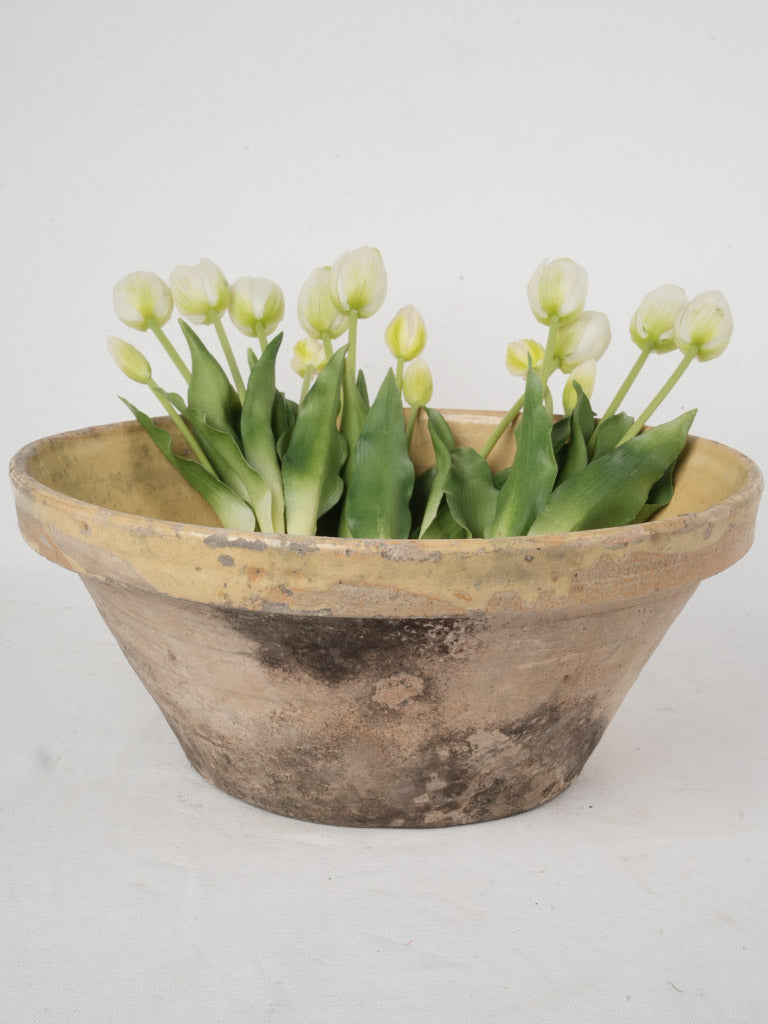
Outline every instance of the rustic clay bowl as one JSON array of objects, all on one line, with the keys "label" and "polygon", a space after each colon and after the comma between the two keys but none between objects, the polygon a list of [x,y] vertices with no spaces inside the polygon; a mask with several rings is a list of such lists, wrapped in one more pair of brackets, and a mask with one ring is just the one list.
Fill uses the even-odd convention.
[{"label": "rustic clay bowl", "polygon": [[[204,501],[173,472],[139,426],[132,421],[49,437],[23,448],[10,466],[22,534],[36,551],[80,575],[128,659],[166,717],[194,768],[218,787],[261,808],[312,821],[359,826],[441,826],[493,819],[530,809],[556,796],[576,778],[639,672],[700,581],[737,561],[750,547],[761,486],[760,471],[747,457],[711,441],[692,439],[680,469],[675,499],[659,519],[642,525],[562,535],[467,541],[383,541],[252,534],[221,529]],[[500,413],[447,414],[459,443],[483,444]],[[424,432],[416,437],[416,462],[426,466],[430,448]],[[512,442],[507,436],[497,460],[509,461]]]}]

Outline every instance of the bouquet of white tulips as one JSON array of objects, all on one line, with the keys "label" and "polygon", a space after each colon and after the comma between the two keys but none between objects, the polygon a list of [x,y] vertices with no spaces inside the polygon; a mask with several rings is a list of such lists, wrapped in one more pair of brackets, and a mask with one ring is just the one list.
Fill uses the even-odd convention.
[{"label": "bouquet of white tulips", "polygon": [[[186,397],[156,384],[147,358],[130,343],[113,336],[107,340],[110,352],[125,375],[148,386],[179,430],[184,450],[176,450],[170,431],[123,399],[170,464],[205,498],[225,528],[276,533],[354,537],[450,539],[552,533],[642,523],[672,499],[675,465],[684,447],[695,410],[654,428],[642,429],[692,361],[716,358],[729,343],[733,325],[727,302],[720,292],[706,292],[689,301],[681,288],[664,284],[645,297],[630,322],[630,336],[641,350],[633,367],[599,421],[590,404],[597,363],[610,343],[610,327],[603,313],[584,310],[588,275],[569,258],[541,263],[529,281],[528,296],[535,319],[546,327],[546,338],[510,342],[505,353],[508,370],[524,380],[523,392],[479,451],[456,444],[444,416],[430,405],[433,389],[431,371],[421,355],[428,334],[422,317],[412,305],[400,309],[383,333],[395,361],[374,395],[357,367],[358,322],[375,314],[385,299],[387,281],[381,254],[364,246],[313,272],[300,290],[297,318],[307,335],[294,345],[290,364],[302,379],[297,402],[276,387],[276,365],[284,334],[275,332],[285,315],[281,287],[268,279],[244,277],[231,284],[211,260],[174,269],[167,284],[149,271],[130,274],[114,287],[115,312],[125,325],[154,334],[186,383]],[[666,383],[636,419],[621,408],[631,386],[650,355],[676,351],[682,354]],[[425,418],[434,451],[434,465],[417,477],[408,451],[418,417]],[[489,468],[488,455],[506,431],[516,432],[513,464],[498,473]],[[225,314],[240,332],[259,344],[247,350],[247,373],[242,373],[223,323]],[[176,306],[189,355],[183,357],[164,330]],[[557,371],[565,374],[562,417],[553,415],[552,382]],[[192,325],[212,325],[224,358],[220,362]]]}]

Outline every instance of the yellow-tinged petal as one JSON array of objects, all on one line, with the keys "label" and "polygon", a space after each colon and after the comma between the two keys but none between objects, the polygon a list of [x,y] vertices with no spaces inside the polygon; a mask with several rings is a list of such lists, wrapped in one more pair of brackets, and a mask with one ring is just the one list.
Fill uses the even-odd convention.
[{"label": "yellow-tinged petal", "polygon": [[142,384],[148,383],[151,379],[151,367],[145,356],[133,345],[116,336],[108,336],[107,341],[107,347],[118,368],[129,378]]},{"label": "yellow-tinged petal", "polygon": [[136,271],[126,276],[116,283],[113,292],[113,299],[115,311],[119,319],[128,326],[145,332],[153,322],[160,328],[171,318],[173,310],[173,297],[166,283],[155,273],[144,271]]},{"label": "yellow-tinged petal", "polygon": [[406,361],[412,360],[421,353],[425,346],[427,338],[427,333],[423,318],[415,307],[408,305],[399,310],[385,330],[385,341],[393,355]]},{"label": "yellow-tinged petal", "polygon": [[211,323],[212,319],[223,314],[228,309],[230,294],[229,286],[221,269],[209,259],[204,258],[194,265],[180,265],[172,271],[169,278],[170,287],[178,312],[195,324]]},{"label": "yellow-tinged petal", "polygon": [[372,247],[362,247],[343,254],[331,268],[331,293],[333,301],[339,311],[347,314],[354,310],[360,318],[366,318],[374,314],[381,306],[386,295],[387,279],[380,251]]},{"label": "yellow-tinged petal", "polygon": [[715,290],[702,293],[694,298],[678,315],[674,329],[674,342],[683,353],[687,353],[691,347],[696,348],[696,357],[701,361],[707,361],[720,355],[731,339],[733,330],[733,322],[729,305],[723,294]]},{"label": "yellow-tinged petal", "polygon": [[530,305],[536,319],[548,324],[555,315],[563,322],[578,315],[583,309],[585,304],[588,280],[586,271],[570,258],[559,258],[549,261],[544,261],[538,266],[530,280],[528,287],[528,296]]},{"label": "yellow-tinged petal", "polygon": [[406,401],[410,406],[426,406],[431,400],[433,393],[433,381],[431,371],[426,361],[422,356],[410,362],[403,375],[403,394]]},{"label": "yellow-tinged petal", "polygon": [[257,337],[260,325],[267,335],[271,334],[284,317],[284,297],[279,285],[269,279],[252,277],[241,277],[230,286],[229,313],[233,324],[245,335],[251,337]]}]

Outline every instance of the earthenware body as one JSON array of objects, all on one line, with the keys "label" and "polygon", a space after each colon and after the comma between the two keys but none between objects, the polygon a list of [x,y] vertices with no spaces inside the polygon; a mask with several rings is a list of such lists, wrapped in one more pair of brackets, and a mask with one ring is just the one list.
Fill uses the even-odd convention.
[{"label": "earthenware body", "polygon": [[[642,667],[700,581],[737,561],[750,547],[761,486],[760,472],[747,457],[713,442],[692,438],[679,470],[675,498],[660,518],[643,525],[554,536],[459,541],[365,540],[252,534],[222,530],[206,503],[174,473],[137,424],[125,422],[47,438],[22,449],[11,466],[20,526],[27,543],[46,557],[79,573],[131,664],[161,709],[193,766],[218,787],[261,808],[304,819],[342,825],[428,827],[481,821],[525,811],[556,796],[576,778]],[[458,442],[480,446],[498,421],[498,413],[447,413]],[[419,468],[431,460],[424,430],[416,436],[414,456]],[[496,454],[498,465],[510,462],[513,441],[508,435]]]}]

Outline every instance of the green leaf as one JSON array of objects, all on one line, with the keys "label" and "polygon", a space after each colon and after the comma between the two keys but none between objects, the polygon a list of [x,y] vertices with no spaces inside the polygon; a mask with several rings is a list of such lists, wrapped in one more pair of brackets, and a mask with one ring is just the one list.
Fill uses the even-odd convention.
[{"label": "green leaf", "polygon": [[436,514],[420,536],[421,539],[468,539],[471,535],[470,531],[456,522],[448,506],[445,495],[443,495]]},{"label": "green leaf", "polygon": [[558,533],[630,524],[646,502],[653,485],[682,451],[696,411],[692,411],[633,438],[592,462],[583,470],[570,478],[555,491],[532,525],[530,534]]},{"label": "green leaf", "polygon": [[250,531],[254,530],[256,524],[252,509],[223,482],[208,472],[201,464],[173,453],[170,434],[155,424],[150,418],[125,399],[121,399],[126,405],[168,461],[193,488],[207,501],[223,526],[230,529]]},{"label": "green leaf", "polygon": [[267,485],[271,493],[271,532],[283,532],[285,528],[284,497],[282,475],[272,428],[272,421],[276,395],[275,382],[275,363],[282,339],[282,334],[278,334],[267,346],[263,354],[251,367],[242,410],[240,424],[243,452],[248,462]]},{"label": "green leaf", "polygon": [[276,442],[276,451],[279,459],[282,460],[289,444],[298,413],[298,403],[286,397],[282,391],[276,390],[271,422],[272,432]]},{"label": "green leaf", "polygon": [[363,370],[359,368],[356,379],[357,388],[366,411],[370,408],[370,403],[367,385]]},{"label": "green leaf", "polygon": [[634,418],[623,412],[619,412],[599,422],[590,441],[590,446],[593,460],[601,457],[615,448],[618,443],[634,422]]},{"label": "green leaf", "polygon": [[357,442],[363,429],[369,410],[359,389],[357,381],[352,377],[349,368],[345,366],[342,382],[341,430],[346,440],[348,448],[348,457],[343,471],[345,498],[342,510],[339,531],[340,536],[356,536],[347,517],[347,507],[356,458]]},{"label": "green leaf", "polygon": [[226,483],[242,495],[254,511],[257,522],[257,528],[263,532],[276,532],[272,518],[272,494],[270,488],[254,468],[249,464],[235,439],[229,431],[219,429],[208,423],[205,414],[198,409],[189,409],[187,415],[197,437],[204,446],[205,451]]},{"label": "green leaf", "polygon": [[427,411],[430,434],[434,442],[435,436],[439,437],[443,445],[450,454],[455,449],[455,442],[449,426],[442,414],[436,409],[428,408]]},{"label": "green leaf", "polygon": [[585,467],[589,461],[588,448],[588,442],[594,430],[594,417],[589,400],[578,383],[574,383],[578,395],[576,405],[568,418],[570,425],[570,438],[567,445],[561,450],[557,459],[558,465],[558,473],[555,486],[559,486],[567,479]]},{"label": "green leaf", "polygon": [[445,484],[446,499],[450,510],[457,523],[476,537],[484,537],[486,532],[496,513],[499,492],[494,487],[490,468],[487,462],[475,449],[467,447],[456,447],[451,454],[451,466]]},{"label": "green leaf", "polygon": [[499,495],[496,514],[488,529],[487,536],[492,537],[524,535],[549,497],[557,475],[557,468],[552,445],[552,421],[543,403],[543,388],[537,373],[529,369],[526,380],[525,400],[522,416],[516,431],[516,451],[510,473]]},{"label": "green leaf", "polygon": [[340,474],[347,452],[347,446],[343,436],[336,427],[340,404],[340,388],[344,362],[345,348],[340,348],[321,371],[299,408],[282,466],[286,507],[286,526],[289,533],[310,535],[315,533],[318,519],[338,501],[343,491],[343,483]]},{"label": "green leaf", "polygon": [[676,459],[654,484],[649,493],[647,501],[633,521],[633,523],[645,522],[653,515],[671,501],[674,491],[674,472],[677,461]]},{"label": "green leaf", "polygon": [[[433,483],[437,473],[436,466],[432,466],[416,476],[410,501],[410,508],[412,528],[411,536],[418,536],[418,528],[422,522]],[[419,524],[414,529],[413,524]]]},{"label": "green leaf", "polygon": [[190,409],[198,409],[206,415],[208,423],[219,429],[233,432],[239,410],[239,401],[224,370],[194,331],[185,321],[179,320],[181,327],[189,346],[191,355],[191,377],[188,389],[188,405]]},{"label": "green leaf", "polygon": [[566,416],[561,419],[554,422],[551,428],[551,440],[553,448],[553,452],[556,456],[567,443],[569,439],[571,430],[570,416]]},{"label": "green leaf", "polygon": [[425,505],[418,534],[420,538],[425,537],[438,513],[445,494],[445,485],[451,466],[451,454],[455,447],[454,441],[449,427],[441,413],[433,409],[427,409],[428,425],[436,460],[435,473]]},{"label": "green leaf", "polygon": [[393,372],[389,370],[369,411],[356,445],[345,505],[346,521],[353,537],[408,538],[411,521],[409,504],[414,482],[414,468],[408,453],[400,394]]}]

